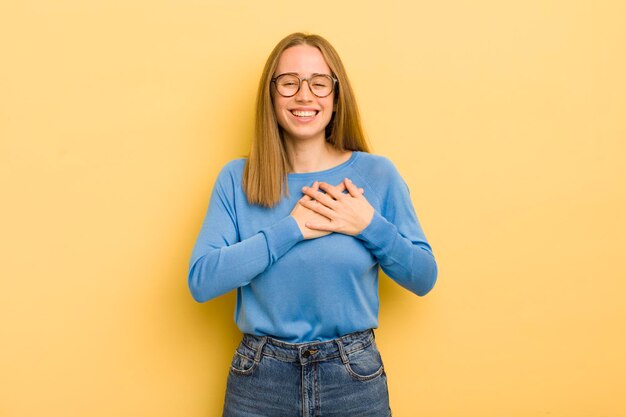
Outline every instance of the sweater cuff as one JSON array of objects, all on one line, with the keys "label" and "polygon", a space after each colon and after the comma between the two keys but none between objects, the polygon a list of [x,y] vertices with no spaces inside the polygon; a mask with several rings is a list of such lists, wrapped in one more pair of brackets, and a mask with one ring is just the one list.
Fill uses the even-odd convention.
[{"label": "sweater cuff", "polygon": [[289,215],[273,225],[260,231],[264,234],[267,243],[270,260],[270,265],[274,263],[297,243],[304,239],[301,233],[297,223],[293,217]]},{"label": "sweater cuff", "polygon": [[370,224],[359,234],[354,237],[363,241],[370,246],[380,249],[385,253],[392,247],[398,232],[396,226],[388,221],[381,215],[377,212],[375,212]]}]

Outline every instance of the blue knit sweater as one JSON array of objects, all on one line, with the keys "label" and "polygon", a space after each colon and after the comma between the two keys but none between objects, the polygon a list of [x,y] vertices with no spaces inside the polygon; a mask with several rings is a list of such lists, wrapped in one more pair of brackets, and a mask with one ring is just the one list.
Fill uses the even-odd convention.
[{"label": "blue knit sweater", "polygon": [[[437,267],[431,250],[414,211],[407,186],[392,163],[383,157],[361,152],[354,152],[349,160],[333,168],[319,172],[288,175],[289,196],[284,197],[273,209],[248,204],[241,185],[245,159],[232,160],[220,172],[213,190],[208,210],[192,253],[189,269],[188,282],[191,293],[196,301],[203,302],[235,289],[237,293],[235,320],[241,332],[259,335],[267,335],[292,343],[329,340],[353,332],[377,327],[379,306],[378,289],[378,267],[403,287],[421,296],[429,292],[436,281]],[[304,240],[295,220],[289,213],[302,195],[301,188],[317,181],[338,184],[348,177],[355,185],[364,189],[366,198],[376,211],[371,222],[357,237],[335,233],[316,239]]]}]

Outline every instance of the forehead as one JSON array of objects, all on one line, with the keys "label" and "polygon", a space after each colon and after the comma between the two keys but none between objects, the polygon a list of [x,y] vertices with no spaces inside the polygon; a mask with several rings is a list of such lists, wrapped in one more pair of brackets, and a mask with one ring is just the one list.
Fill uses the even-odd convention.
[{"label": "forehead", "polygon": [[294,72],[304,76],[314,73],[331,74],[331,71],[319,49],[309,45],[296,45],[285,50],[281,53],[276,70],[276,74],[290,72]]}]

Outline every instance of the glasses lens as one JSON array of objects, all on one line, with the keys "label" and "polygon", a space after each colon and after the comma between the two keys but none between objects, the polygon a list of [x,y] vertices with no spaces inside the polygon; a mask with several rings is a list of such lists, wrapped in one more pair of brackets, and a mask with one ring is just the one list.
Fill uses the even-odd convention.
[{"label": "glasses lens", "polygon": [[324,97],[329,95],[332,91],[333,87],[333,81],[330,76],[322,75],[318,75],[311,78],[309,83],[312,92],[316,95],[320,97]]},{"label": "glasses lens", "polygon": [[299,81],[298,77],[290,74],[286,74],[279,76],[276,80],[276,86],[278,93],[284,96],[291,96],[295,95],[298,90],[299,85]]}]

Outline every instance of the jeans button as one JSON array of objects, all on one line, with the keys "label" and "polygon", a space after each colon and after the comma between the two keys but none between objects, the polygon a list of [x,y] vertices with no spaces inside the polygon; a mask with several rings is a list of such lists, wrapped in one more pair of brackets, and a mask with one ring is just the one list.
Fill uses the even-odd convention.
[{"label": "jeans button", "polygon": [[304,351],[302,355],[303,358],[308,358],[317,352],[318,351],[314,349],[311,349]]}]

